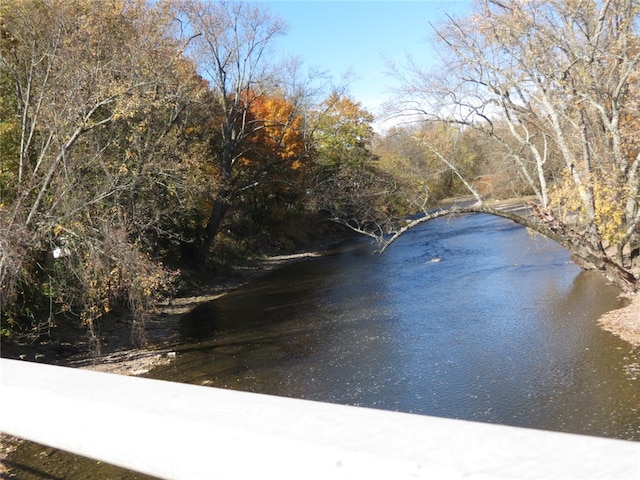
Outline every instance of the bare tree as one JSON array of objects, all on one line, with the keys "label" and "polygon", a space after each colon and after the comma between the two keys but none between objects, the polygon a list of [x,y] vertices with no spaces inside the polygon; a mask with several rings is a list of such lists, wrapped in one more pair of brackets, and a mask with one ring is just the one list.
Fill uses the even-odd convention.
[{"label": "bare tree", "polygon": [[[502,159],[515,164],[535,195],[531,216],[525,215],[513,219],[553,238],[570,250],[583,266],[602,270],[626,291],[637,289],[639,207],[638,203],[640,158],[634,148],[629,126],[636,121],[631,94],[637,80],[639,57],[637,33],[638,3],[633,0],[521,0],[514,2],[478,0],[474,14],[464,19],[451,19],[435,33],[447,56],[447,65],[440,74],[424,71],[414,66],[395,73],[404,80],[402,113],[420,114],[423,121],[445,123],[479,131],[506,152]],[[513,217],[490,207],[466,179],[479,205],[456,210],[479,211]]]}]

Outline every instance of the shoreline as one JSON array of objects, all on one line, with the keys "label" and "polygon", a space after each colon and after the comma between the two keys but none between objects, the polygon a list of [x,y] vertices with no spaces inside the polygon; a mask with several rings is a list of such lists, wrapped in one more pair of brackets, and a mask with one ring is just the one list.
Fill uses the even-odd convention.
[{"label": "shoreline", "polygon": [[634,347],[640,347],[640,293],[635,294],[620,294],[621,298],[627,299],[629,303],[621,308],[607,312],[600,317],[597,322],[600,327],[609,332],[619,337]]},{"label": "shoreline", "polygon": [[[159,305],[158,312],[151,317],[147,324],[148,345],[144,348],[122,347],[93,358],[87,351],[66,358],[59,362],[43,362],[46,358],[40,356],[36,349],[29,348],[29,361],[39,361],[43,363],[51,363],[74,368],[80,368],[107,373],[130,376],[138,376],[146,374],[154,367],[170,363],[176,355],[174,349],[178,344],[178,328],[181,316],[187,313],[197,306],[228,294],[254,280],[261,278],[278,269],[298,262],[331,254],[340,243],[334,241],[330,244],[319,246],[314,250],[285,255],[276,255],[253,261],[247,266],[236,267],[234,273],[218,282],[212,281],[209,285],[202,287],[197,294],[174,298]],[[0,432],[0,479],[11,478],[10,458],[25,440]]]},{"label": "shoreline", "polygon": [[305,260],[329,255],[349,237],[342,237],[316,243],[304,251],[288,254],[248,259],[247,264],[235,266],[229,274],[214,276],[176,296],[160,302],[145,323],[146,345],[138,348],[132,343],[128,322],[116,316],[100,327],[102,340],[101,353],[93,356],[86,344],[84,333],[81,329],[60,331],[51,341],[39,343],[3,343],[2,357],[77,368],[82,368],[110,373],[129,375],[141,375],[158,364],[167,364],[176,353],[172,352],[179,343],[179,325],[181,317],[198,306],[224,296],[249,283],[265,276],[276,270]]},{"label": "shoreline", "polygon": [[292,254],[271,256],[253,262],[248,266],[235,267],[234,274],[219,283],[203,287],[197,294],[173,298],[159,305],[158,311],[146,322],[148,345],[143,348],[127,348],[91,358],[80,358],[71,360],[67,366],[103,372],[134,376],[143,375],[156,366],[170,363],[176,354],[174,350],[179,344],[178,333],[180,318],[198,306],[224,296],[252,281],[259,279],[280,268],[305,260],[329,255],[335,249],[335,244],[331,246],[323,247],[317,250],[301,252]]}]

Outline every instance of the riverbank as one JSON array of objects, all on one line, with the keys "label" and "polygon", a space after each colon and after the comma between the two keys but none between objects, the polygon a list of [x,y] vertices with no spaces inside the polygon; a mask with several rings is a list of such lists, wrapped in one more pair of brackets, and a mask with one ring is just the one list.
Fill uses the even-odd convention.
[{"label": "riverbank", "polygon": [[[287,255],[280,255],[254,259],[241,266],[236,267],[229,276],[214,278],[185,295],[177,297],[159,305],[159,309],[147,322],[147,348],[131,348],[128,344],[128,332],[124,325],[117,332],[120,338],[112,339],[106,347],[106,353],[93,357],[86,351],[56,360],[50,354],[51,349],[41,348],[37,345],[25,346],[17,351],[13,358],[21,358],[28,361],[35,361],[116,374],[135,376],[143,375],[156,366],[170,363],[175,356],[172,346],[178,342],[178,332],[180,317],[197,306],[223,296],[252,281],[260,278],[279,268],[298,262],[330,254],[343,239],[334,239],[319,245],[314,249]],[[13,478],[8,460],[23,441],[19,439],[0,433],[0,479]]]},{"label": "riverbank", "polygon": [[622,295],[630,302],[625,307],[611,311],[605,314],[599,319],[598,324],[604,329],[618,336],[635,347],[640,347],[640,293],[633,295]]},{"label": "riverbank", "polygon": [[334,242],[330,245],[322,245],[316,249],[292,254],[272,256],[253,260],[246,265],[235,267],[233,273],[227,277],[213,281],[199,287],[197,292],[192,291],[189,295],[177,297],[159,305],[158,312],[147,322],[147,347],[143,349],[126,349],[95,357],[87,357],[72,359],[68,366],[83,368],[104,372],[127,375],[143,375],[156,366],[169,363],[176,356],[172,348],[179,340],[178,332],[180,317],[199,305],[215,300],[250,282],[266,275],[275,270],[297,262],[330,254],[333,250]]},{"label": "riverbank", "polygon": [[97,334],[100,341],[100,352],[97,356],[90,348],[85,331],[79,326],[60,324],[51,330],[49,337],[35,342],[12,342],[2,338],[2,357],[77,368],[85,368],[127,375],[140,375],[154,366],[169,361],[172,346],[179,342],[179,321],[181,316],[199,305],[216,299],[256,279],[266,275],[274,270],[299,261],[330,254],[334,251],[335,247],[351,237],[349,232],[331,235],[310,245],[305,249],[290,254],[254,257],[235,265],[222,274],[206,272],[192,272],[183,277],[181,291],[175,296],[160,303],[148,317],[145,324],[146,346],[137,349],[131,339],[131,326],[125,314],[115,312],[103,319],[97,327]]}]

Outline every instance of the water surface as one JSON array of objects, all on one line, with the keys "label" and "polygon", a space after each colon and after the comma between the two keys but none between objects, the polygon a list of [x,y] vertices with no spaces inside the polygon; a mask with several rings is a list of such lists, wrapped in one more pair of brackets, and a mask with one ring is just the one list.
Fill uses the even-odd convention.
[{"label": "water surface", "polygon": [[631,372],[639,360],[630,346],[597,326],[596,319],[603,313],[619,306],[618,290],[596,272],[581,272],[562,247],[504,219],[483,215],[469,215],[458,218],[434,220],[408,233],[382,255],[372,255],[368,242],[354,242],[331,256],[292,265],[194,310],[182,319],[181,336],[184,343],[174,364],[154,370],[150,376],[169,380],[398,411],[603,436],[640,440],[640,382]]},{"label": "water surface", "polygon": [[[182,342],[174,364],[153,370],[149,376],[175,381],[422,414],[627,439],[640,440],[640,381],[636,377],[640,361],[630,346],[596,325],[599,315],[619,306],[618,291],[596,272],[581,272],[561,247],[503,219],[482,215],[436,220],[407,233],[383,255],[371,255],[368,242],[353,242],[330,256],[289,266],[197,309],[181,319]],[[23,479],[150,478],[28,442],[12,456],[13,467]]]}]

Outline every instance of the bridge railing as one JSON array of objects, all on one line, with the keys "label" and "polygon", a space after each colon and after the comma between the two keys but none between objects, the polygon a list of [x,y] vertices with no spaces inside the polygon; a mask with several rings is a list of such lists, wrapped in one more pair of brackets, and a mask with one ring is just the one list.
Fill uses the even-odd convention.
[{"label": "bridge railing", "polygon": [[0,363],[0,431],[59,449],[165,479],[381,479],[517,478],[640,479],[640,443],[541,431],[384,411],[248,393],[3,359]]}]

